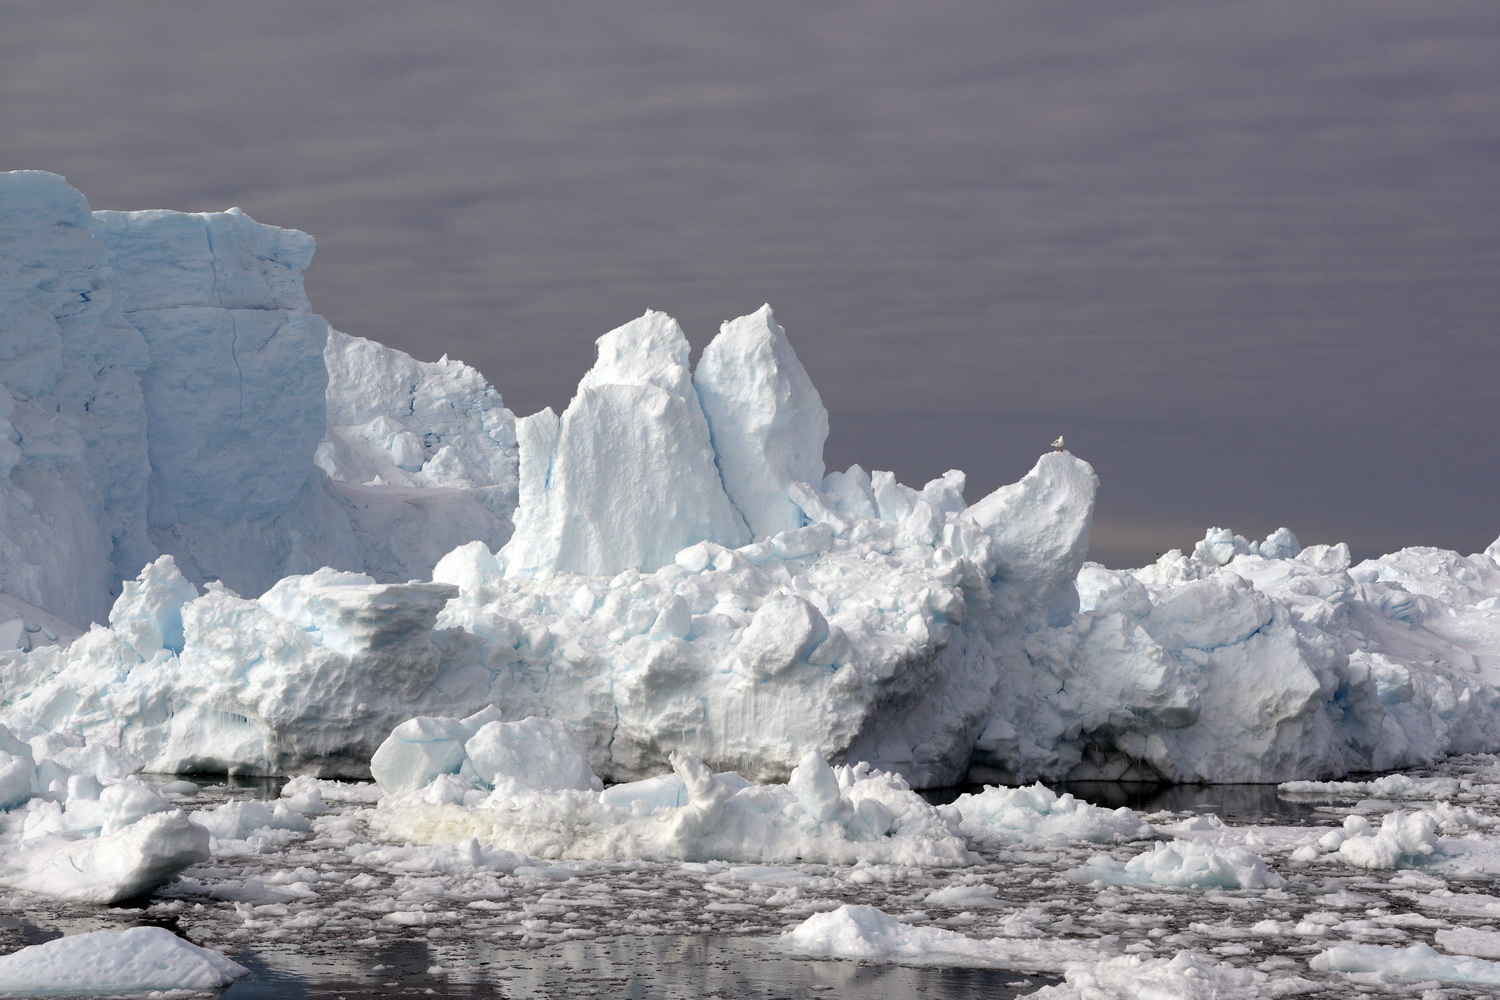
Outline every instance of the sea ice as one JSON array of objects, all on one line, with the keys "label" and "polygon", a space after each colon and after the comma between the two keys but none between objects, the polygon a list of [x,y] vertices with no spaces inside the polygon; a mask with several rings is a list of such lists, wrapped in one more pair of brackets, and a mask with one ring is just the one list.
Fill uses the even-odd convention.
[{"label": "sea ice", "polygon": [[1090,964],[1077,964],[1065,970],[1066,984],[1046,987],[1027,995],[1034,1000],[1140,1000],[1159,997],[1163,1000],[1254,1000],[1285,996],[1303,996],[1315,994],[1321,987],[1298,977],[1273,977],[1262,971],[1240,968],[1217,961],[1206,955],[1183,951],[1169,958],[1152,958],[1139,955],[1126,955]]},{"label": "sea ice", "polygon": [[811,957],[854,959],[873,962],[930,965],[1005,968],[1020,971],[1059,971],[1069,963],[1095,959],[1106,944],[1099,942],[1072,941],[1057,939],[973,938],[947,928],[907,925],[874,906],[845,904],[830,912],[815,914],[780,936],[778,943],[782,949]]},{"label": "sea ice", "polygon": [[1121,865],[1108,855],[1095,855],[1084,867],[1067,872],[1068,879],[1084,884],[1131,885],[1194,888],[1250,889],[1278,888],[1285,880],[1269,869],[1263,859],[1241,848],[1216,846],[1200,839],[1161,843]]},{"label": "sea ice", "polygon": [[209,858],[209,832],[164,796],[134,776],[141,763],[111,747],[85,743],[77,736],[42,734],[25,743],[0,726],[0,787],[6,799],[0,818],[0,885],[54,898],[104,904],[142,897],[171,881],[186,867]]},{"label": "sea ice", "polygon": [[1314,970],[1327,972],[1376,973],[1385,981],[1421,981],[1436,980],[1442,982],[1500,986],[1500,963],[1472,957],[1448,955],[1438,952],[1428,945],[1419,942],[1400,947],[1387,945],[1346,943],[1334,946],[1312,957],[1309,963]]},{"label": "sea ice", "polygon": [[[896,776],[861,766],[832,768],[817,753],[808,753],[784,785],[754,785],[734,774],[717,775],[685,753],[673,757],[674,775],[600,792],[572,770],[577,760],[554,735],[546,758],[567,762],[566,768],[546,767],[554,787],[540,789],[504,772],[486,781],[462,755],[478,741],[483,749],[499,741],[479,739],[489,730],[499,735],[507,724],[489,723],[444,763],[450,769],[415,791],[387,795],[369,818],[370,830],[389,841],[456,846],[473,839],[482,845],[537,857],[613,860],[641,859],[762,863],[816,862],[830,864],[874,863],[956,867],[976,860],[956,828],[956,813],[929,805]],[[390,772],[393,790],[410,784],[409,775],[432,770],[423,764]],[[386,745],[399,747],[404,759],[423,760],[406,754],[414,739],[398,731]],[[455,720],[428,720],[423,726],[436,736]]]}]

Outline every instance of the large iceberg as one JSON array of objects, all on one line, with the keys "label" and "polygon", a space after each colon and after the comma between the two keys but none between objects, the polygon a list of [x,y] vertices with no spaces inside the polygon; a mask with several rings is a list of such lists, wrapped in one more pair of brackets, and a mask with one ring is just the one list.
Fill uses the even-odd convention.
[{"label": "large iceberg", "polygon": [[978,779],[1136,778],[1178,781],[1277,781],[1421,764],[1447,753],[1494,749],[1500,718],[1500,544],[1474,556],[1417,548],[1353,566],[1344,546],[1302,546],[1285,528],[1259,544],[1215,528],[1195,550],[1131,572],[1085,564],[1097,479],[1089,464],[1058,449],[1024,476],[969,505],[957,470],[914,490],[886,472],[824,470],[827,413],[770,307],[724,324],[693,369],[687,340],[673,319],[654,311],[600,337],[597,357],[567,408],[515,419],[477,372],[447,358],[431,364],[325,328],[301,291],[312,238],[230,213],[90,213],[84,199],[53,174],[0,174],[0,721],[118,744],[156,770],[367,776],[372,755],[391,730],[417,716],[509,723],[540,716],[580,734],[593,772],[611,782],[660,776],[678,753],[756,781],[785,781],[811,751],[833,762],[864,761],[922,788]]}]

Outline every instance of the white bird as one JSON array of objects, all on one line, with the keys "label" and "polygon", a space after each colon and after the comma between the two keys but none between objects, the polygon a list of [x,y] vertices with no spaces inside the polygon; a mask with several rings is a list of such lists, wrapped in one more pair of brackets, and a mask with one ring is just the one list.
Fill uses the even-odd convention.
[{"label": "white bird", "polygon": [[1059,450],[1063,449],[1065,445],[1064,437],[1060,435],[1057,439],[1052,442],[1052,447]]}]

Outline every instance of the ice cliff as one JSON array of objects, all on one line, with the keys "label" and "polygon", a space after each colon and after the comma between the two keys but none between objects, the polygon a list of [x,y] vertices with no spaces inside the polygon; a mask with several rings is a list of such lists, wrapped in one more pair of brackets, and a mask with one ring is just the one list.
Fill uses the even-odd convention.
[{"label": "ice cliff", "polygon": [[216,579],[241,592],[260,594],[285,575],[331,565],[394,580],[426,575],[446,549],[473,538],[497,546],[508,539],[516,480],[513,418],[476,372],[452,361],[427,366],[385,347],[331,332],[306,301],[300,276],[314,252],[311,236],[256,223],[243,213],[90,212],[84,197],[52,173],[22,171],[0,175],[0,593],[0,619],[23,621],[34,642],[59,628],[42,611],[73,627],[104,620],[121,583],[164,552],[196,583]]},{"label": "ice cliff", "polygon": [[1419,764],[1456,751],[1493,750],[1500,725],[1500,545],[1473,556],[1416,548],[1354,566],[1343,547],[1302,546],[1285,530],[1257,544],[1216,528],[1195,550],[1131,572],[1085,564],[1097,479],[1086,462],[1058,450],[1018,481],[969,504],[958,471],[912,489],[885,472],[824,470],[827,411],[769,307],[725,324],[694,367],[677,322],[655,311],[604,335],[570,405],[515,420],[479,374],[449,359],[430,364],[325,328],[301,294],[311,238],[228,214],[94,213],[59,177],[0,174],[0,418],[0,720],[26,731],[70,731],[127,749],[154,770],[365,775],[380,743],[414,717],[449,720],[448,729],[544,717],[578,735],[598,776],[616,782],[661,775],[679,753],[756,780],[786,780],[811,751],[833,762],[863,761],[924,787],[987,778],[1141,777],[1188,781],[1272,781]]}]

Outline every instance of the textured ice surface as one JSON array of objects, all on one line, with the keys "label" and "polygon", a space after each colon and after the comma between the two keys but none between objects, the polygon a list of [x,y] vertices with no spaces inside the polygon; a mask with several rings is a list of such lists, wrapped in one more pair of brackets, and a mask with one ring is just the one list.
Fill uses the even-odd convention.
[{"label": "textured ice surface", "polygon": [[1215,528],[1190,555],[1170,552],[1155,565],[1134,571],[1114,571],[1090,564],[1078,577],[1081,608],[1071,625],[1039,631],[1028,639],[1027,650],[1038,688],[1053,692],[1034,700],[1015,756],[1021,775],[1088,777],[1159,776],[1175,781],[1286,781],[1412,766],[1449,754],[1491,749],[1500,724],[1500,616],[1490,603],[1500,584],[1500,565],[1489,557],[1413,548],[1351,567],[1344,546],[1300,548],[1284,528],[1260,545]]},{"label": "textured ice surface", "polygon": [[[201,597],[164,556],[121,595],[107,628],[96,627],[66,648],[44,647],[25,659],[11,675],[9,715],[31,729],[76,731],[135,753],[150,771],[283,773],[299,767],[331,773],[368,775],[369,755],[394,726],[434,702],[444,707],[462,694],[463,672],[440,678],[444,635],[433,633],[432,624],[454,589],[437,583],[377,584],[368,576],[331,570],[285,579],[256,601],[241,598],[214,584]],[[483,704],[491,697],[486,675],[476,679],[472,700]]]}]

